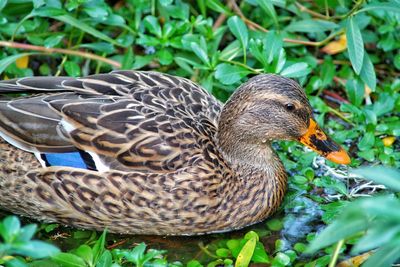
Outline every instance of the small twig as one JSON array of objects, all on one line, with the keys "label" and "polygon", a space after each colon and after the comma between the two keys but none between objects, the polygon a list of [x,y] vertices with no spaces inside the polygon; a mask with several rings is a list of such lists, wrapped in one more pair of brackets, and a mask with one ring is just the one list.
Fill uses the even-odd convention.
[{"label": "small twig", "polygon": [[14,42],[4,41],[0,41],[0,46],[3,47],[8,47],[21,49],[28,50],[38,51],[50,54],[55,53],[78,56],[98,61],[100,61],[113,66],[117,68],[121,68],[121,63],[120,63],[116,61],[99,56],[98,55],[86,52],[66,49],[58,48],[45,48],[47,47],[33,45]]},{"label": "small twig", "polygon": [[107,250],[108,249],[110,250],[115,248],[121,245],[122,245],[128,241],[128,239],[125,239],[121,240],[117,242],[114,243],[114,244],[107,246]]},{"label": "small twig", "polygon": [[330,18],[326,16],[309,9],[298,2],[295,2],[295,4],[299,9],[300,11],[305,12],[313,16],[314,17],[324,19],[328,19]]},{"label": "small twig", "polygon": [[234,61],[232,61],[220,59],[220,61],[224,62],[229,63],[240,66],[247,69],[256,74],[258,74],[262,73],[262,69],[256,69],[252,68],[246,64],[240,62]]}]

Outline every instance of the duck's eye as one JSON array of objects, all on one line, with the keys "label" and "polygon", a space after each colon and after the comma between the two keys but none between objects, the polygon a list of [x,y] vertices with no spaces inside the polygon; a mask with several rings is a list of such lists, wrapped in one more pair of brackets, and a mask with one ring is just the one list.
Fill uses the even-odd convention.
[{"label": "duck's eye", "polygon": [[285,107],[288,111],[292,111],[295,110],[295,105],[291,103],[287,103],[286,105],[285,103]]}]

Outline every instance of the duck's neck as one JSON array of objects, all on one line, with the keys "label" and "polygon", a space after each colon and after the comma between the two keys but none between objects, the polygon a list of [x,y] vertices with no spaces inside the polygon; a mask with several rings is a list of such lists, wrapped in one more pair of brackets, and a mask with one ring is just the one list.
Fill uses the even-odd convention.
[{"label": "duck's neck", "polygon": [[[252,146],[248,144],[242,146],[238,143],[236,146],[220,147],[225,158],[233,173],[233,177],[232,181],[226,181],[227,185],[224,192],[225,196],[223,206],[230,211],[230,217],[226,218],[233,229],[238,228],[261,221],[274,212],[278,208],[282,201],[286,189],[287,181],[287,177],[282,163],[272,148],[269,144],[256,145]],[[235,219],[229,222],[229,218]]]}]

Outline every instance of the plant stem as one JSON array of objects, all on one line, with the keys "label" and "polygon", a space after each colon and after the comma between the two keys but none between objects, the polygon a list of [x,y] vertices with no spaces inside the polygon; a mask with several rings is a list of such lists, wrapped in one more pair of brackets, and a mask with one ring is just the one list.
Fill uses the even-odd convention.
[{"label": "plant stem", "polygon": [[38,51],[50,54],[57,53],[68,55],[80,56],[81,57],[90,59],[103,62],[112,66],[116,68],[121,68],[121,63],[118,62],[113,60],[90,53],[81,51],[77,51],[68,49],[56,48],[45,48],[47,47],[33,45],[14,42],[4,41],[0,41],[0,47],[8,47],[21,49],[28,50]]},{"label": "plant stem", "polygon": [[331,260],[328,267],[335,267],[336,265],[337,260],[339,255],[340,250],[344,243],[344,239],[343,239],[339,241],[336,246],[334,251],[333,252],[331,259]]}]

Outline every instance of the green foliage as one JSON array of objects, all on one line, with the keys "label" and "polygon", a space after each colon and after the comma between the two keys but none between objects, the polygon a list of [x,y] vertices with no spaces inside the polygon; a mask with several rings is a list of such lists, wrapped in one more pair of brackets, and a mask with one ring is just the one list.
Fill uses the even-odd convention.
[{"label": "green foliage", "polygon": [[0,265],[11,266],[27,266],[24,260],[17,256],[29,257],[33,259],[39,259],[51,256],[59,252],[58,248],[45,242],[32,239],[36,231],[36,225],[32,224],[22,227],[18,218],[14,216],[10,216],[3,219],[0,223]]},{"label": "green foliage", "polygon": [[[400,213],[396,212],[400,209],[400,199],[390,194],[388,195],[370,197],[359,199],[345,206],[345,207],[336,220],[333,222],[315,238],[308,249],[309,252],[314,252],[321,248],[328,246],[343,239],[348,238],[363,232],[364,234],[357,242],[352,249],[352,254],[357,254],[375,249],[377,249],[375,253],[369,258],[363,266],[371,267],[374,266],[392,266],[400,257],[400,227],[398,223],[400,219]],[[400,177],[400,171],[379,167],[370,167],[357,170],[353,172],[379,183],[384,184],[394,191],[400,192],[400,183],[397,178]]]},{"label": "green foliage", "polygon": [[[281,1],[257,0],[234,1],[200,0],[193,1],[173,0],[132,0],[113,2],[101,0],[0,0],[0,47],[0,75],[5,78],[39,75],[60,75],[79,76],[109,71],[120,68],[154,70],[191,78],[224,102],[242,82],[259,73],[274,73],[297,79],[304,88],[315,111],[315,118],[337,142],[344,144],[352,156],[352,167],[367,165],[384,165],[400,169],[399,137],[400,133],[400,81],[399,77],[400,63],[400,4],[395,1]],[[359,182],[332,173],[338,166],[330,163],[315,161],[315,153],[305,150],[293,142],[282,142],[275,146],[289,173],[289,190],[277,217],[250,229],[258,232],[242,236],[237,234],[215,235],[195,254],[181,260],[190,267],[244,265],[249,262],[270,264],[274,266],[326,266],[331,263],[334,249],[332,244],[345,237],[346,243],[335,255],[345,255],[351,250],[355,253],[378,248],[370,263],[379,266],[373,259],[396,260],[397,231],[394,223],[398,194],[378,198],[355,201],[353,192]],[[65,230],[73,234],[62,243],[63,252],[46,259],[36,259],[29,250],[14,251],[4,236],[0,250],[1,260],[11,266],[15,261],[43,266],[179,266],[183,263],[167,261],[174,250],[146,250],[146,245],[141,243],[133,248],[105,249],[106,239],[105,232],[98,240],[95,233]],[[358,174],[385,185],[393,191],[398,191],[399,185],[395,176],[385,169],[357,169]],[[322,241],[314,234],[324,222],[333,236]],[[317,248],[326,247],[320,254],[306,257],[302,255],[310,241]],[[40,238],[44,239],[58,230],[58,226],[42,226],[39,232]],[[298,226],[297,235],[288,241],[285,236],[289,235],[291,225]],[[376,231],[384,233],[375,242],[370,241]],[[341,219],[347,223],[346,227],[339,228]],[[49,250],[43,257],[49,256],[53,246]],[[28,65],[20,63],[28,58]],[[379,219],[386,214],[388,219]],[[38,46],[33,49],[28,44]]]}]

